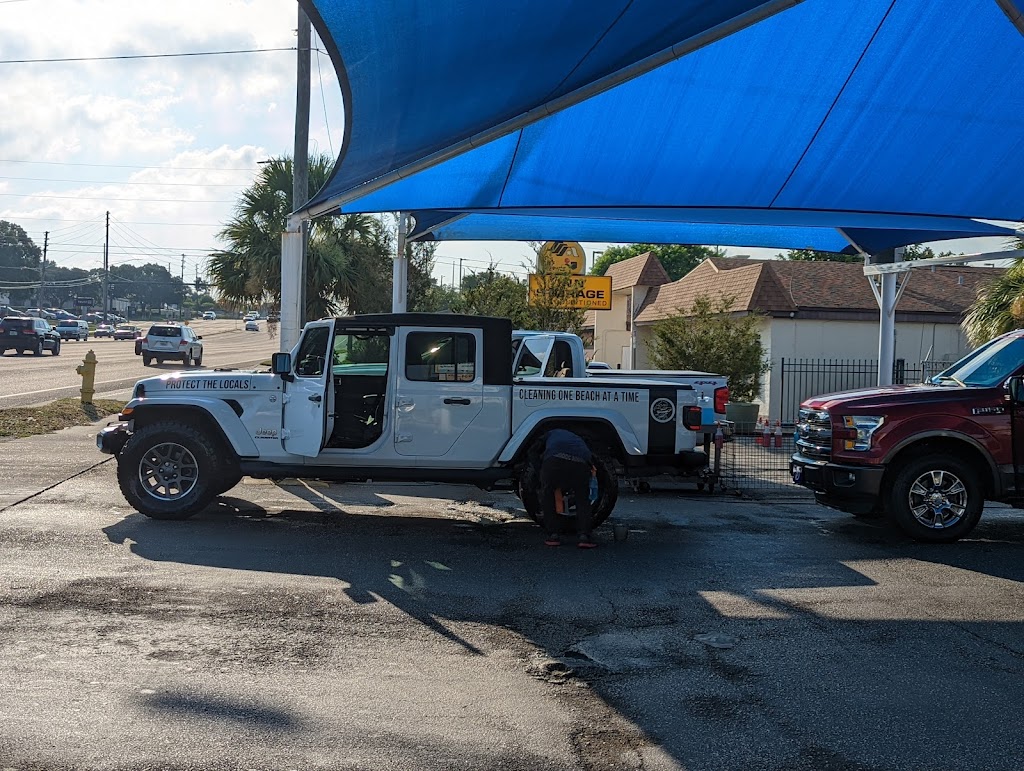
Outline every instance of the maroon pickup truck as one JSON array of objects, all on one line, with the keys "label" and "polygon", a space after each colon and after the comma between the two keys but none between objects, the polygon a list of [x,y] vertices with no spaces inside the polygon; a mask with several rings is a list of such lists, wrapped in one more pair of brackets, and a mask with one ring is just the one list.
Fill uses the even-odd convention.
[{"label": "maroon pickup truck", "polygon": [[924,384],[863,389],[815,397],[802,403],[790,471],[795,482],[813,490],[819,503],[860,516],[888,513],[909,536],[922,541],[949,542],[967,535],[979,521],[985,499],[1018,503],[1024,500],[1024,330],[1013,331],[990,341]]}]

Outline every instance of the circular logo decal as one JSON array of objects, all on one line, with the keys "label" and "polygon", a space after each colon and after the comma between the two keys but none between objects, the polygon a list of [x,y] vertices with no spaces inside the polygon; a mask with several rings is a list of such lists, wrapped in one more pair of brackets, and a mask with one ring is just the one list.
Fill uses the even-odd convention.
[{"label": "circular logo decal", "polygon": [[650,412],[651,416],[656,422],[665,423],[672,421],[675,416],[675,405],[670,399],[662,397],[655,400],[650,407]]}]

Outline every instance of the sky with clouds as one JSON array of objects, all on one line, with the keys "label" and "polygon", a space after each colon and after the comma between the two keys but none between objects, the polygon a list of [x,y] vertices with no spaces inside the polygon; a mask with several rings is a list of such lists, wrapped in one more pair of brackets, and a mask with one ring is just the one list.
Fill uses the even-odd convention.
[{"label": "sky with clouds", "polygon": [[[161,261],[178,273],[184,254],[186,281],[202,272],[206,254],[220,246],[215,235],[231,215],[238,193],[252,182],[260,160],[293,153],[296,52],[291,50],[229,55],[120,60],[18,63],[11,60],[99,57],[265,49],[295,49],[296,0],[176,0],[172,4],[121,0],[0,0],[0,63],[5,100],[0,125],[0,218],[20,224],[40,247],[49,231],[48,257],[62,265],[86,268],[102,266],[105,212],[111,212],[110,263]],[[343,132],[343,110],[335,73],[327,53],[313,52],[309,149],[336,155]],[[534,253],[526,243],[440,243],[435,275],[447,283],[459,270],[483,269],[490,261],[523,277]],[[958,245],[957,252],[1002,248],[990,239]],[[769,257],[772,250],[728,250]],[[584,244],[589,256],[608,245]]]}]

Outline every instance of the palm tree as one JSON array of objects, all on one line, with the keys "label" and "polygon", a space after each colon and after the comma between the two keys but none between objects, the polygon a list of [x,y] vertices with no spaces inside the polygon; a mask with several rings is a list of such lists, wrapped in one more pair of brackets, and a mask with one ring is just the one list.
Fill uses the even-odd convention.
[{"label": "palm tree", "polygon": [[[281,236],[292,208],[292,162],[290,158],[275,158],[263,164],[255,181],[242,193],[233,217],[217,236],[228,244],[226,249],[212,253],[209,273],[223,301],[238,308],[268,301],[280,303]],[[320,318],[345,309],[350,312],[385,309],[380,306],[382,276],[388,272],[389,256],[381,249],[380,224],[370,216],[357,214],[323,218],[312,222],[307,250],[306,315],[310,318]],[[316,155],[309,159],[309,190],[311,195],[321,188],[331,173],[333,162],[327,155]]]},{"label": "palm tree", "polygon": [[[962,325],[965,334],[971,344],[976,347],[1001,334],[1024,326],[1024,260],[1018,258],[1011,267],[1001,276],[988,283],[979,290],[978,297],[965,316]],[[1024,249],[1024,235],[1009,240],[1008,246],[1013,249]]]}]

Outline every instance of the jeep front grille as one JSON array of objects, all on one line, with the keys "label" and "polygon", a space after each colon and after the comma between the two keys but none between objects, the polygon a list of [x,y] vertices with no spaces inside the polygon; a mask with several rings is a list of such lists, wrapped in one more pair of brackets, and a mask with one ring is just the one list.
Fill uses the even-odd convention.
[{"label": "jeep front grille", "polygon": [[801,408],[795,434],[797,451],[805,457],[822,460],[828,460],[831,456],[832,433],[830,416],[826,411]]}]

